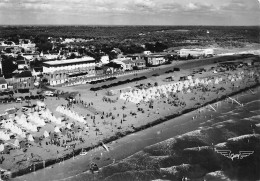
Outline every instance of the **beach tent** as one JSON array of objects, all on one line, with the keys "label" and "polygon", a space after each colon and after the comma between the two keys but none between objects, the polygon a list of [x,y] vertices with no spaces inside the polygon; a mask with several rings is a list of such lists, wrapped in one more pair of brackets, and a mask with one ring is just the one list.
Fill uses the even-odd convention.
[{"label": "beach tent", "polygon": [[68,123],[66,127],[69,129],[71,129],[71,127],[72,123]]},{"label": "beach tent", "polygon": [[49,133],[45,130],[43,135],[44,135],[45,138],[49,137]]},{"label": "beach tent", "polygon": [[56,126],[54,129],[54,132],[59,133],[60,132],[59,127]]},{"label": "beach tent", "polygon": [[19,140],[17,138],[14,142],[14,144],[16,147],[20,147]]},{"label": "beach tent", "polygon": [[33,136],[30,134],[29,133],[28,140],[33,142],[34,140]]},{"label": "beach tent", "polygon": [[5,147],[4,148],[4,144],[0,144],[0,152],[3,152]]}]

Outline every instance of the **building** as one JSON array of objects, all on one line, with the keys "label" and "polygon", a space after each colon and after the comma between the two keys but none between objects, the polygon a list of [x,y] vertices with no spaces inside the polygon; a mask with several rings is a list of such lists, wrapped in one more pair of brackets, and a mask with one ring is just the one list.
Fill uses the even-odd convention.
[{"label": "building", "polygon": [[5,90],[9,87],[8,86],[7,82],[4,77],[0,77],[0,90]]},{"label": "building", "polygon": [[165,63],[166,62],[165,55],[155,54],[149,54],[151,55],[147,55],[145,58],[147,66],[158,66]]},{"label": "building", "polygon": [[101,56],[100,62],[102,63],[100,64],[105,64],[109,63],[109,56],[107,55],[103,55],[105,56]]},{"label": "building", "polygon": [[110,74],[119,73],[124,71],[123,69],[123,65],[124,63],[119,61],[113,62],[115,61],[111,61],[111,62],[103,66],[104,70],[105,75],[106,74]]},{"label": "building", "polygon": [[135,67],[138,69],[142,69],[146,68],[146,61],[143,59],[138,59],[134,61],[135,63]]},{"label": "building", "polygon": [[212,49],[181,49],[179,53],[180,57],[184,58],[188,58],[190,56],[194,58],[202,57],[206,57],[213,56],[214,54],[214,50]]},{"label": "building", "polygon": [[122,71],[128,70],[132,70],[134,68],[132,68],[134,64],[132,60],[129,58],[117,58],[119,59],[114,59],[110,61],[119,65],[121,65]]},{"label": "building", "polygon": [[1,76],[3,72],[2,69],[2,57],[0,55],[0,74]]},{"label": "building", "polygon": [[43,77],[47,79],[50,85],[54,85],[61,84],[77,77],[85,77],[94,76],[95,74],[95,59],[91,57],[81,57],[83,58],[71,59],[64,60],[48,61],[43,63]]},{"label": "building", "polygon": [[151,51],[144,51],[143,54],[148,55],[152,54],[151,53]]},{"label": "building", "polygon": [[34,53],[36,49],[36,44],[31,42],[31,40],[29,39],[19,39],[19,47],[21,47],[26,52]]},{"label": "building", "polygon": [[130,54],[132,55],[127,55],[127,58],[130,58],[134,63],[133,68],[142,69],[146,67],[146,62],[144,58],[148,55],[142,54]]},{"label": "building", "polygon": [[12,81],[13,88],[14,90],[29,89],[33,89],[34,87],[34,79],[32,75],[31,71],[23,71],[19,73],[18,73],[13,76]]},{"label": "building", "polygon": [[98,75],[103,75],[105,71],[103,67],[102,66],[98,67],[96,65],[95,70],[95,74]]},{"label": "building", "polygon": [[127,55],[126,57],[131,59],[132,60],[136,60],[140,59],[144,57],[144,54],[130,54],[132,55]]},{"label": "building", "polygon": [[34,67],[32,71],[32,76],[37,77],[42,75],[43,69],[42,67]]},{"label": "building", "polygon": [[135,62],[133,60],[129,59],[126,59],[121,62],[123,62],[122,66],[123,64],[123,70],[133,70],[134,65],[135,67]]},{"label": "building", "polygon": [[15,63],[17,63],[18,71],[24,70],[25,69],[29,69],[29,63],[28,65],[27,61],[23,60],[19,60]]},{"label": "building", "polygon": [[26,60],[33,61],[37,59],[39,60],[40,58],[39,54],[34,53],[36,54],[30,53],[26,54],[22,53],[21,56],[25,58]]}]

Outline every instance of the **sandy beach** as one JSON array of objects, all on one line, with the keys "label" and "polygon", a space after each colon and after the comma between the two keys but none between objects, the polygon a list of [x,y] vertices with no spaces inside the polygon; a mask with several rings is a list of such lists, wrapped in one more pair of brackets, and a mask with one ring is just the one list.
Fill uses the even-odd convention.
[{"label": "sandy beach", "polygon": [[[233,67],[233,65],[221,72],[213,73],[214,70],[220,70],[222,66],[212,63],[208,63],[200,64],[201,67],[192,67],[192,63],[188,66],[180,71],[166,73],[160,73],[159,76],[152,76],[147,79],[118,86],[108,89],[118,90],[122,90],[127,87],[131,87],[133,92],[136,90],[142,90],[149,94],[150,89],[156,90],[159,96],[152,98],[148,102],[142,101],[136,104],[129,99],[121,99],[119,95],[125,92],[120,91],[116,94],[111,96],[107,95],[108,90],[90,91],[91,85],[83,85],[66,88],[61,87],[55,88],[61,91],[76,92],[75,101],[71,104],[66,100],[61,97],[47,97],[44,101],[46,107],[45,111],[49,112],[51,117],[60,118],[60,124],[52,121],[47,117],[47,123],[37,131],[27,131],[26,139],[17,136],[9,141],[13,143],[18,138],[21,147],[22,142],[29,143],[23,149],[19,149],[12,147],[6,153],[2,153],[3,160],[0,167],[11,171],[13,177],[37,170],[59,162],[77,155],[82,151],[87,151],[101,146],[101,142],[108,143],[126,135],[160,123],[187,112],[191,110],[199,108],[209,102],[224,98],[235,103],[235,101],[226,96],[233,93],[256,85],[259,77],[259,68],[252,66],[247,66]],[[161,92],[162,87],[169,86],[175,82],[186,82],[180,78],[190,76],[190,79],[185,80],[195,83],[195,80],[202,81],[192,86],[190,84],[174,91],[167,90],[167,96]],[[2,111],[8,108],[15,107],[19,109],[16,116],[22,116],[21,107],[27,103],[14,103],[6,105],[0,107]],[[207,108],[213,110],[219,105],[213,104]],[[33,139],[28,140],[28,135],[32,135]],[[43,136],[47,130],[49,136]],[[141,85],[142,83],[143,89],[136,88]],[[160,72],[160,68],[155,68],[155,70]],[[168,77],[172,77],[170,81],[167,80]],[[191,119],[196,119],[196,114]],[[32,105],[37,101],[31,101]],[[132,75],[137,77],[141,75]],[[15,120],[14,116],[11,120]],[[198,116],[200,110],[198,109]]]},{"label": "sandy beach", "polygon": [[[216,123],[229,119],[233,119],[239,117],[240,119],[249,117],[254,113],[249,113],[245,114],[245,112],[237,115],[244,108],[230,101],[223,100],[218,102],[219,105],[216,112],[211,109],[205,109],[201,112],[200,116],[193,120],[192,119],[193,116],[198,114],[196,110],[165,122],[139,132],[125,136],[125,137],[107,144],[110,150],[109,153],[103,149],[94,149],[84,156],[79,155],[72,159],[66,160],[57,165],[50,166],[46,169],[37,171],[20,177],[17,177],[13,180],[36,180],[34,179],[43,180],[92,180],[93,176],[88,169],[89,167],[89,163],[94,160],[101,169],[100,174],[95,174],[95,180],[104,179],[103,170],[106,170],[111,167],[116,168],[119,163],[124,163],[126,157],[135,158],[133,154],[142,150],[146,147],[157,143],[197,129],[202,129],[210,126]],[[255,112],[258,108],[255,106],[258,104],[250,104],[248,103],[256,101],[255,97],[259,97],[259,87],[251,90],[257,93],[254,96],[249,90],[233,96],[232,97],[237,99],[242,103],[246,105],[245,109]],[[219,140],[212,139],[216,145]],[[111,172],[111,175],[115,172]]]}]

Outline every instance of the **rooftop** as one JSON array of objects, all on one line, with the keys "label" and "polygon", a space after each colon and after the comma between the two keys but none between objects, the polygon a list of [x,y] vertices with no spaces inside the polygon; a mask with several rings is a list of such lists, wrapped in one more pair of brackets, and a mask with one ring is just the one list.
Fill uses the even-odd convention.
[{"label": "rooftop", "polygon": [[34,71],[37,72],[42,72],[43,70],[43,68],[41,67],[34,67]]},{"label": "rooftop", "polygon": [[126,59],[121,61],[124,62],[122,63],[129,64],[133,63],[135,62],[130,59]]},{"label": "rooftop", "polygon": [[72,59],[62,60],[50,61],[44,62],[44,64],[51,65],[55,65],[68,64],[79,63],[91,61],[94,61],[95,59],[91,57],[81,57],[83,58]]},{"label": "rooftop", "polygon": [[19,78],[28,77],[32,77],[31,71],[24,71],[22,72],[17,74],[13,77]]},{"label": "rooftop", "polygon": [[0,77],[0,84],[7,84],[7,83],[4,77]]},{"label": "rooftop", "polygon": [[149,54],[151,55],[147,55],[147,57],[164,57],[166,55],[158,54]]}]

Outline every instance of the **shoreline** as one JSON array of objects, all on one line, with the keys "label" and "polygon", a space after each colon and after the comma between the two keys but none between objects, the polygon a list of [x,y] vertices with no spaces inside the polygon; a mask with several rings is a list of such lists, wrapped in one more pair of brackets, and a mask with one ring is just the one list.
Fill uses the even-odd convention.
[{"label": "shoreline", "polygon": [[[197,110],[210,104],[212,104],[225,99],[229,96],[233,96],[237,94],[241,93],[250,89],[258,87],[260,85],[258,82],[257,84],[238,90],[227,95],[223,95],[219,98],[214,99],[194,108],[191,108],[183,110],[178,114],[173,114],[161,117],[152,122],[146,124],[138,127],[135,127],[133,131],[127,130],[129,131],[122,132],[118,132],[114,135],[108,138],[103,139],[102,142],[106,144],[119,139],[126,136],[143,130],[149,128],[167,121],[176,118],[192,111]],[[45,160],[45,165],[43,165],[43,161],[32,165],[26,168],[18,170],[18,171],[11,173],[11,178],[13,178],[27,174],[48,167],[57,163],[61,160],[67,160],[74,157],[75,156],[79,155],[82,149],[82,148],[81,148],[74,150],[74,152],[71,152],[63,156],[56,159],[53,159]],[[90,150],[95,149],[101,146],[101,142],[100,142],[93,146],[94,147],[89,147],[83,148],[86,152]],[[59,160],[58,162],[56,161]]]}]

